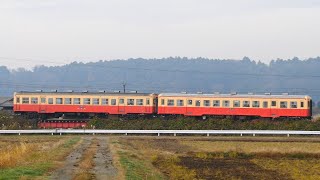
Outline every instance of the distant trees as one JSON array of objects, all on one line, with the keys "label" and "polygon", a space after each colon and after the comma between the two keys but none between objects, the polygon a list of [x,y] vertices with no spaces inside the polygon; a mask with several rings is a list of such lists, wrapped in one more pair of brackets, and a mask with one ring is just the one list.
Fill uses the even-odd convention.
[{"label": "distant trees", "polygon": [[21,69],[10,71],[5,66],[0,66],[0,95],[11,95],[12,91],[25,90],[34,90],[38,89],[49,90],[55,89],[62,90],[87,90],[91,91],[102,90],[122,90],[122,82],[127,82],[127,86],[128,91],[135,90],[142,92],[178,92],[182,91],[195,92],[199,91],[206,92],[212,92],[217,91],[227,93],[233,91],[244,93],[251,92],[261,93],[268,92],[278,93],[287,92],[294,94],[308,94],[317,99],[320,99],[320,85],[319,81],[320,57],[303,60],[296,58],[285,60],[280,59],[274,60],[267,64],[260,62],[256,62],[245,57],[241,60],[224,60],[200,58],[189,59],[184,57],[171,57],[159,59],[144,59],[140,58],[125,60],[103,61],[84,63],[75,62],[62,66],[35,66],[32,71]]}]

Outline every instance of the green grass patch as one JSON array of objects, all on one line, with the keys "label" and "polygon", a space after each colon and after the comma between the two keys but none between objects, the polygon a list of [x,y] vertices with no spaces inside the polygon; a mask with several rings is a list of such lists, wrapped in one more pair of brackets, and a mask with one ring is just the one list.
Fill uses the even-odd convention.
[{"label": "green grass patch", "polygon": [[135,155],[130,154],[126,152],[121,151],[119,152],[120,162],[121,166],[123,166],[125,170],[125,178],[128,179],[132,180],[149,179],[156,179],[154,180],[166,179],[158,172],[154,171],[146,165],[143,161],[143,160],[138,159]]},{"label": "green grass patch", "polygon": [[13,168],[5,169],[0,170],[0,180],[12,180],[19,179],[22,177],[24,177],[28,179],[39,176],[41,176],[46,173],[49,169],[53,167],[53,164],[48,162],[44,163],[42,163],[29,166],[22,166]]},{"label": "green grass patch", "polygon": [[63,145],[64,148],[70,148],[77,143],[80,139],[80,137],[74,137],[66,141]]},{"label": "green grass patch", "polygon": [[56,161],[66,155],[76,143],[80,141],[80,137],[73,137],[69,139],[68,139],[62,144],[57,147],[44,152],[40,151],[36,151],[30,154],[26,157],[25,162],[15,167],[10,168],[0,169],[0,180],[7,180],[24,178],[29,179],[34,179],[37,177],[43,177],[46,173],[55,168],[56,165],[55,165],[54,161]]}]

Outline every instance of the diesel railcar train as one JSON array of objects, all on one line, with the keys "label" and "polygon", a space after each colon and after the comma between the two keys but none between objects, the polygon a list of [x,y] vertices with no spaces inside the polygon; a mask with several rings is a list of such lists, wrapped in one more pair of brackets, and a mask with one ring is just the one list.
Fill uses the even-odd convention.
[{"label": "diesel railcar train", "polygon": [[82,116],[109,115],[113,115],[132,116],[136,115],[143,116],[158,116],[179,115],[201,117],[205,118],[209,116],[220,116],[245,117],[278,118],[282,117],[291,118],[311,118],[312,114],[311,97],[304,95],[291,95],[287,94],[277,95],[266,94],[262,95],[248,94],[220,94],[218,93],[210,94],[166,93],[157,94],[153,93],[133,93],[79,92],[16,92],[14,95],[14,112],[33,117],[51,118],[54,117],[62,117],[68,114]]}]

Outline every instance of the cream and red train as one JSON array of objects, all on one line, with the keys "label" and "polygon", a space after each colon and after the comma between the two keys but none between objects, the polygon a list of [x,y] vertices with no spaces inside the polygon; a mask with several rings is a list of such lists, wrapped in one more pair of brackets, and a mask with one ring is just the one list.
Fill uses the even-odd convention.
[{"label": "cream and red train", "polygon": [[267,94],[269,95],[237,94],[198,94],[168,93],[158,94],[158,114],[179,114],[187,116],[221,116],[246,117],[278,118],[280,117],[303,118],[311,118],[312,114],[311,103],[313,102],[309,96],[301,95],[275,95]]},{"label": "cream and red train", "polygon": [[48,117],[55,115],[69,114],[88,115],[162,115],[178,115],[203,117],[212,116],[254,117],[273,118],[285,117],[302,118],[310,118],[312,115],[311,105],[312,101],[310,97],[306,95],[274,95],[268,94],[264,95],[242,94],[198,94],[176,93],[164,93],[158,94],[150,93],[115,93],[61,92],[16,92],[14,95],[14,111],[17,113],[32,115],[44,115]]}]

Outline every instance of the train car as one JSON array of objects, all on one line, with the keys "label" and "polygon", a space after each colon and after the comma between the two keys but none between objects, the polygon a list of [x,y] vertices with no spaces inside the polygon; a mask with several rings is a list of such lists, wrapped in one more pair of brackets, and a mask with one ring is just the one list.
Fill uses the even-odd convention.
[{"label": "train car", "polygon": [[312,102],[310,97],[305,95],[290,95],[286,94],[282,95],[275,95],[267,94],[263,95],[243,94],[197,94],[175,93],[163,93],[158,95],[158,114],[163,115],[173,115],[196,116],[203,116],[204,119],[207,116],[226,116],[251,117],[274,118],[284,117],[301,118],[311,118],[312,114],[311,105]]},{"label": "train car", "polygon": [[156,113],[156,105],[157,95],[153,94],[145,93],[111,93],[67,92],[15,92],[14,95],[14,112],[18,113],[27,114],[40,114],[45,115],[74,113],[81,114],[106,114],[115,115],[138,114],[152,114]]}]

